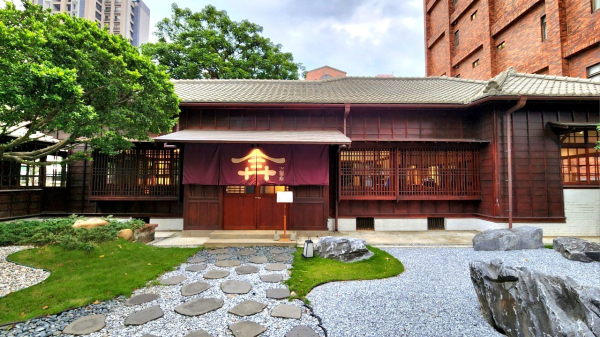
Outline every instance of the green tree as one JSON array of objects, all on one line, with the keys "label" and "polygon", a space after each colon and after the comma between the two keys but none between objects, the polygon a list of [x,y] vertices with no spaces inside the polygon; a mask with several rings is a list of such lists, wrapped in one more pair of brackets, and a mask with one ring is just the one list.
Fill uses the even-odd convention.
[{"label": "green tree", "polygon": [[299,72],[305,69],[301,63],[295,63],[292,54],[282,52],[280,44],[275,44],[261,35],[263,28],[246,20],[239,22],[232,21],[225,11],[218,11],[214,6],[208,5],[202,11],[194,13],[189,8],[179,8],[176,4],[172,4],[173,15],[158,22],[156,35],[159,39],[157,43],[149,43],[142,46],[143,54],[150,56],[160,64],[168,67],[168,72],[174,79],[298,79]]},{"label": "green tree", "polygon": [[[19,10],[10,1],[0,12],[0,159],[29,163],[63,149],[73,148],[84,143],[102,152],[112,154],[132,146],[131,140],[149,140],[148,133],[168,132],[176,122],[179,102],[168,75],[148,57],[140,55],[139,50],[122,37],[99,28],[97,23],[63,14],[52,14],[41,7],[24,0],[24,10]],[[56,135],[59,131],[62,136],[58,143],[45,146],[38,144],[36,150],[24,145],[35,141],[42,133]],[[73,160],[89,157],[90,151],[76,152],[66,159]],[[28,132],[16,137],[12,133],[20,127]]]}]

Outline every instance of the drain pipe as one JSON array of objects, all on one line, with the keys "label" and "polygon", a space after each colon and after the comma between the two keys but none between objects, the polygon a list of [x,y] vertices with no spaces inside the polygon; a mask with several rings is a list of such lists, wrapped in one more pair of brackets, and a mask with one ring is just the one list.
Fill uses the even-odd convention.
[{"label": "drain pipe", "polygon": [[[341,181],[340,176],[341,172],[340,161],[340,153],[341,149],[346,147],[346,145],[341,145],[343,146],[338,147],[337,155],[338,165],[337,164],[338,171],[336,176],[337,182],[337,189],[335,199],[335,215],[334,232],[338,232],[339,206],[339,198],[341,191]],[[347,118],[350,112],[351,103],[345,103],[345,106],[343,120],[343,132],[344,136],[347,136]]]},{"label": "drain pipe", "polygon": [[508,212],[509,228],[512,228],[513,220],[513,195],[512,164],[512,137],[511,133],[512,129],[511,124],[511,115],[516,111],[524,107],[527,101],[527,96],[520,96],[518,101],[516,105],[509,109],[506,113],[506,125],[505,125],[507,141],[508,172]]}]

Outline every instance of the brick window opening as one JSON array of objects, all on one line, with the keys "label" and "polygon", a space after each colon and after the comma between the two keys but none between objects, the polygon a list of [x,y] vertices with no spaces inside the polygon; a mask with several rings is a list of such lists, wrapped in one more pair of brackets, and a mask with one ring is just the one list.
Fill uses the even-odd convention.
[{"label": "brick window opening", "polygon": [[597,64],[596,64],[587,68],[587,78],[597,82],[600,82],[600,63],[599,63]]},{"label": "brick window opening", "polygon": [[600,151],[594,149],[596,142],[600,140],[600,132],[593,130],[577,130],[563,136],[561,140],[561,163],[563,182],[564,185],[600,185]]},{"label": "brick window opening", "polygon": [[592,12],[594,12],[600,9],[600,0],[592,0]]},{"label": "brick window opening", "polygon": [[546,21],[546,17],[545,15],[541,17],[541,38],[542,42],[546,40],[547,38]]},{"label": "brick window opening", "polygon": [[458,74],[454,77],[456,78],[460,78],[460,74]]},{"label": "brick window opening", "polygon": [[356,229],[359,230],[374,230],[374,218],[372,217],[357,217],[356,220]]},{"label": "brick window opening", "polygon": [[506,45],[504,41],[502,42],[498,45],[497,46],[497,50],[501,50],[505,49]]},{"label": "brick window opening", "polygon": [[473,68],[477,68],[479,65],[479,59],[478,59],[474,61],[472,65]]},{"label": "brick window opening", "polygon": [[471,16],[471,21],[472,21],[476,18],[477,14],[477,11],[476,11],[472,13]]},{"label": "brick window opening", "polygon": [[441,217],[428,217],[427,220],[427,224],[428,230],[444,230],[445,228],[445,218]]},{"label": "brick window opening", "polygon": [[460,43],[459,33],[458,29],[455,33],[455,47],[458,47]]}]

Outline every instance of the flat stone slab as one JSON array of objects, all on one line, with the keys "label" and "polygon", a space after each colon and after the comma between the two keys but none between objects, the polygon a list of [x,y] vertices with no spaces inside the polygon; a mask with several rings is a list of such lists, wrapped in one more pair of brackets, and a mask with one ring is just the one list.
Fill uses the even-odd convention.
[{"label": "flat stone slab", "polygon": [[156,305],[134,313],[127,317],[124,324],[127,325],[142,325],[148,322],[162,317],[164,313],[160,306]]},{"label": "flat stone slab", "polygon": [[213,337],[205,331],[203,330],[199,330],[190,333],[184,336],[187,337]]},{"label": "flat stone slab", "polygon": [[215,266],[222,267],[235,267],[241,265],[241,261],[237,260],[224,260],[222,261],[217,261],[215,264]]},{"label": "flat stone slab", "polygon": [[145,334],[141,336],[144,337],[160,337],[152,334]]},{"label": "flat stone slab", "polygon": [[285,262],[290,261],[293,257],[291,255],[285,254],[279,254],[275,256],[274,255],[274,260],[280,262]]},{"label": "flat stone slab", "polygon": [[230,254],[224,254],[220,255],[216,255],[213,257],[217,260],[226,260],[231,258],[233,256]]},{"label": "flat stone slab", "polygon": [[221,270],[212,270],[206,273],[205,273],[203,277],[206,279],[217,279],[224,278],[230,275],[230,273],[229,271]]},{"label": "flat stone slab", "polygon": [[237,251],[235,254],[244,256],[253,255],[257,253],[257,250],[253,249],[244,249]]},{"label": "flat stone slab", "polygon": [[301,317],[302,312],[301,308],[292,305],[286,304],[282,304],[277,306],[271,311],[271,316],[274,317],[294,319],[300,319]]},{"label": "flat stone slab", "polygon": [[288,332],[285,336],[286,337],[319,337],[319,336],[314,330],[307,326],[296,326]]},{"label": "flat stone slab", "polygon": [[221,282],[220,287],[223,292],[227,294],[245,294],[249,292],[252,288],[251,284],[247,282],[241,281],[231,280]]},{"label": "flat stone slab", "polygon": [[268,262],[268,261],[267,257],[263,256],[253,256],[248,259],[248,262],[258,264],[263,264]]},{"label": "flat stone slab", "polygon": [[182,297],[183,296],[190,296],[201,293],[205,291],[210,288],[210,284],[203,282],[195,282],[183,286],[181,290]]},{"label": "flat stone slab", "polygon": [[195,257],[197,258],[192,258],[188,260],[188,263],[203,263],[207,261],[207,259],[203,257]]},{"label": "flat stone slab", "polygon": [[277,283],[283,280],[283,275],[279,274],[267,274],[265,275],[261,275],[260,277],[261,281],[269,283]]},{"label": "flat stone slab", "polygon": [[207,265],[205,264],[194,264],[196,265],[191,265],[187,267],[186,267],[185,271],[196,272],[202,271],[206,269]]},{"label": "flat stone slab", "polygon": [[214,255],[225,254],[229,252],[228,249],[214,249],[216,250],[212,250],[208,251],[209,254]]},{"label": "flat stone slab", "polygon": [[248,274],[257,273],[259,270],[259,268],[255,266],[245,265],[247,266],[242,266],[238,267],[235,269],[238,274],[240,275],[244,275]]},{"label": "flat stone slab", "polygon": [[181,275],[179,276],[175,276],[160,280],[160,284],[165,285],[175,285],[180,283],[187,279],[186,278],[186,277]]},{"label": "flat stone slab", "polygon": [[256,301],[250,300],[242,302],[231,309],[227,312],[240,316],[248,316],[256,314],[261,312],[265,309],[267,305]]},{"label": "flat stone slab", "polygon": [[256,323],[248,321],[244,321],[235,323],[229,325],[229,328],[232,332],[235,337],[255,337],[261,334],[266,331],[266,327],[260,325]]},{"label": "flat stone slab", "polygon": [[282,263],[273,263],[265,266],[265,270],[274,271],[279,271],[287,269],[287,265]]},{"label": "flat stone slab", "polygon": [[273,249],[269,251],[271,252],[270,253],[274,255],[279,254],[283,254],[288,252],[285,250],[277,249]]},{"label": "flat stone slab", "polygon": [[213,298],[200,298],[188,302],[183,304],[179,306],[174,309],[178,314],[189,316],[196,316],[204,314],[218,309],[222,307],[224,303],[223,299]]},{"label": "flat stone slab", "polygon": [[266,297],[268,298],[277,299],[284,299],[289,297],[290,293],[289,289],[285,288],[277,288],[275,289],[267,289],[266,293]]},{"label": "flat stone slab", "polygon": [[100,330],[105,327],[105,323],[106,315],[90,315],[78,319],[67,325],[65,329],[63,330],[63,334],[80,335],[86,335]]},{"label": "flat stone slab", "polygon": [[147,293],[143,294],[140,294],[132,297],[125,302],[125,305],[130,306],[132,306],[141,304],[145,303],[158,299],[159,297],[160,296],[156,294]]}]

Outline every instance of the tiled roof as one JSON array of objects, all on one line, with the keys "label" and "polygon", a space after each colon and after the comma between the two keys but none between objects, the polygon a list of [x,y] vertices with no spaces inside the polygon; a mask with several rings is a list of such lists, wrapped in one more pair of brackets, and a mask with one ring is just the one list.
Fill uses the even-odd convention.
[{"label": "tiled roof", "polygon": [[510,68],[488,81],[470,80],[447,77],[387,78],[361,77],[350,77],[316,81],[290,80],[174,80],[175,90],[183,103],[337,103],[376,104],[380,103],[401,104],[417,103],[426,104],[467,104],[488,96],[516,96],[520,95],[539,96],[577,96],[600,97],[600,83],[584,79],[515,73],[514,69]]}]

